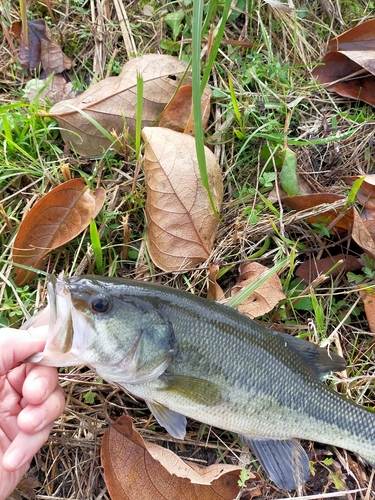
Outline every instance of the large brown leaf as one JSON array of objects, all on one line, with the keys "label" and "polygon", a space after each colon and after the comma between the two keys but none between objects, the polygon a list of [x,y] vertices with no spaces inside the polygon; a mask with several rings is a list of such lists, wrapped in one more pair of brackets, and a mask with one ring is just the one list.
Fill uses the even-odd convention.
[{"label": "large brown leaf", "polygon": [[137,72],[142,76],[144,83],[142,126],[152,125],[162,112],[166,105],[172,97],[187,66],[185,63],[172,56],[153,54],[148,54],[128,61],[119,76],[107,78],[93,85],[82,94],[71,100],[67,100],[57,104],[51,109],[49,116],[55,117],[59,124],[64,141],[72,146],[79,154],[92,157],[100,155],[110,147],[112,143],[84,114],[99,123],[107,131],[116,133],[119,137],[124,130],[125,122],[131,136],[135,136],[137,90]]},{"label": "large brown leaf", "polygon": [[[210,255],[218,224],[210,204],[206,189],[202,186],[196,154],[194,137],[161,127],[147,127],[142,130],[143,139],[147,142],[145,150],[145,167],[147,190],[146,215],[148,224],[146,238],[148,251],[154,263],[165,271],[180,271],[189,269],[206,260]],[[218,213],[221,206],[223,194],[223,186],[220,167],[215,156],[209,149],[205,148],[207,170],[212,194]]]},{"label": "large brown leaf", "polygon": [[375,83],[375,59],[374,55],[375,43],[375,18],[361,24],[333,39],[329,41],[328,52],[322,61],[323,65],[316,67],[313,71],[311,75],[323,84],[332,84],[327,86],[328,91],[333,91],[345,97],[349,97],[361,100],[375,106],[375,99],[374,95]]},{"label": "large brown leaf", "polygon": [[146,445],[138,432],[132,427],[131,418],[127,416],[122,416],[107,430],[103,437],[101,453],[101,459],[104,470],[104,478],[112,500],[168,500],[172,499],[187,500],[233,500],[238,494],[240,490],[238,483],[240,467],[231,465],[219,464],[204,468],[187,464],[171,451],[150,443]]},{"label": "large brown leaf", "polygon": [[[21,224],[14,243],[13,252],[13,262],[23,265],[41,269],[43,264],[43,260],[50,251],[61,246],[71,240],[87,227],[91,219],[97,215],[105,201],[105,190],[101,187],[91,191],[84,183],[82,177],[68,181],[53,189],[36,203],[27,214]],[[16,266],[16,284],[20,285],[27,282],[36,274]]]}]

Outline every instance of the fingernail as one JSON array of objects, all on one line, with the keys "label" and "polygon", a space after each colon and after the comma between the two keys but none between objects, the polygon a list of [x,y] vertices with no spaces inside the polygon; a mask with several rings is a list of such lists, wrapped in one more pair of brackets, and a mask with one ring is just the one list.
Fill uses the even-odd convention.
[{"label": "fingernail", "polygon": [[24,417],[26,417],[29,421],[34,429],[34,431],[38,431],[43,427],[44,427],[46,420],[46,414],[45,410],[39,407],[34,407],[25,412],[23,412]]},{"label": "fingernail", "polygon": [[8,469],[12,470],[16,470],[20,468],[24,463],[25,459],[25,454],[23,450],[19,448],[15,448],[9,452],[6,453],[3,458],[3,465]]},{"label": "fingernail", "polygon": [[39,392],[41,397],[41,401],[44,401],[48,393],[49,387],[49,383],[47,379],[45,378],[39,377],[41,378],[36,378],[34,381],[34,388]]}]

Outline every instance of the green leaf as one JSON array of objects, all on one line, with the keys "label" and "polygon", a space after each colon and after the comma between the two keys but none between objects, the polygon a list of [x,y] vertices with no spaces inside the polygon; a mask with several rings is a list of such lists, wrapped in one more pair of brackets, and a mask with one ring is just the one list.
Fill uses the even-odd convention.
[{"label": "green leaf", "polygon": [[296,154],[287,147],[286,147],[284,151],[282,152],[284,157],[283,160],[283,165],[281,171],[279,175],[280,180],[282,189],[290,196],[296,196],[302,194],[299,187],[298,183],[297,174],[297,159]]},{"label": "green leaf", "polygon": [[96,396],[96,395],[91,389],[85,394],[84,395],[84,399],[86,404],[94,404]]},{"label": "green leaf", "polygon": [[182,27],[181,23],[185,16],[185,15],[184,11],[180,9],[180,10],[175,11],[170,13],[166,15],[165,19],[166,23],[172,30],[173,35],[173,39],[176,40],[181,31]]}]

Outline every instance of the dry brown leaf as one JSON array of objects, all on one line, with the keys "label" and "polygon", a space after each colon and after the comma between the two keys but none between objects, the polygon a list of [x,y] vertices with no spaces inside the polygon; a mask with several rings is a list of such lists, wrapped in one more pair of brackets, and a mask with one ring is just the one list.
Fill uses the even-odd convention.
[{"label": "dry brown leaf", "polygon": [[[218,224],[210,204],[206,189],[202,186],[196,154],[194,137],[161,127],[152,128],[148,127],[143,129],[142,136],[146,142],[145,153],[145,169],[147,190],[146,213],[147,223],[146,242],[149,253],[154,263],[166,272],[187,270],[206,260],[210,255]],[[223,194],[223,185],[220,167],[215,156],[209,149],[205,148],[207,170],[211,191],[217,211],[220,211]]]},{"label": "dry brown leaf", "polygon": [[219,264],[209,264],[208,290],[206,299],[207,298],[208,300],[219,301],[226,297],[225,296],[224,292],[220,286],[217,282],[217,276],[220,269]]},{"label": "dry brown leaf", "polygon": [[204,468],[190,465],[184,462],[176,455],[170,451],[157,445],[144,442],[140,435],[132,426],[131,418],[127,416],[122,416],[107,430],[103,437],[101,453],[101,458],[105,481],[112,500],[168,500],[172,499],[187,500],[233,500],[240,491],[238,484],[239,475],[241,468],[237,466],[219,464]]},{"label": "dry brown leaf", "polygon": [[36,479],[32,477],[27,477],[22,479],[20,483],[17,486],[17,490],[21,491],[24,495],[22,495],[22,498],[26,498],[30,500],[35,500],[36,497],[35,488],[39,488],[42,486],[40,482]]},{"label": "dry brown leaf", "polygon": [[375,259],[375,243],[373,238],[371,234],[362,220],[360,215],[355,208],[356,207],[351,207],[353,215],[353,224],[352,231],[351,235],[353,240],[373,259]]},{"label": "dry brown leaf", "polygon": [[[345,196],[338,195],[330,193],[318,193],[306,195],[289,197],[290,196],[282,197],[282,202],[290,208],[299,211],[316,207],[316,206],[324,204],[330,204],[338,200],[345,199]],[[312,216],[307,219],[311,223],[318,223],[323,220],[327,220],[327,226],[334,222],[334,227],[347,230],[352,227],[353,223],[352,211],[351,207],[343,213],[338,210],[331,209],[327,206],[327,211],[320,213],[318,217]]]},{"label": "dry brown leaf", "polygon": [[137,93],[136,82],[138,72],[144,80],[142,126],[152,125],[159,116],[172,97],[187,66],[185,63],[172,56],[153,54],[149,54],[144,56],[130,60],[124,66],[119,76],[107,78],[93,85],[83,93],[74,99],[65,101],[54,105],[48,116],[54,117],[61,128],[61,133],[65,142],[72,145],[76,152],[82,155],[92,157],[102,155],[109,147],[120,148],[106,138],[98,128],[88,120],[85,114],[98,123],[109,132],[113,131],[120,137],[126,125],[129,129],[129,134],[134,137],[135,133]]},{"label": "dry brown leaf", "polygon": [[[37,71],[41,65],[47,76],[53,73],[60,73],[72,67],[72,62],[63,52],[61,48],[56,42],[51,39],[50,33],[44,19],[31,20],[27,22],[29,41],[28,49],[25,48],[25,43],[22,36],[19,56],[21,65],[28,68],[32,74]],[[19,28],[15,22],[11,29],[15,33],[19,33]]]},{"label": "dry brown leaf", "polygon": [[375,86],[375,60],[374,56],[375,42],[375,19],[371,19],[351,29],[330,41],[328,47],[329,51],[322,61],[323,65],[315,68],[312,73],[313,77],[323,84],[328,84],[331,82],[337,82],[327,86],[328,91],[333,91],[345,97],[355,98],[375,106],[374,90]]},{"label": "dry brown leaf", "polygon": [[[327,219],[327,226],[332,225],[336,228],[343,229],[351,232],[351,237],[370,257],[375,258],[375,242],[361,217],[355,207],[351,205],[343,212],[327,208],[326,212],[322,213],[317,217],[313,216],[308,218],[309,223],[316,223]],[[329,203],[346,198],[342,196],[329,193],[319,193],[306,196],[284,197],[282,200],[288,207],[298,211],[314,207],[325,203]]]},{"label": "dry brown leaf", "polygon": [[329,276],[336,277],[341,272],[354,272],[361,269],[362,265],[358,258],[350,255],[343,254],[339,254],[334,256],[330,256],[317,260],[308,260],[299,265],[296,270],[295,275],[301,278],[304,283],[309,284],[319,276],[328,272],[335,264],[341,260],[343,261],[340,265],[331,272]]},{"label": "dry brown leaf", "polygon": [[[50,251],[61,246],[71,240],[86,228],[90,222],[99,212],[105,200],[105,190],[100,187],[92,191],[85,184],[82,177],[65,182],[52,190],[38,201],[27,214],[20,226],[13,246],[13,262],[41,270],[43,264],[43,260]],[[15,283],[20,286],[33,278],[36,274],[17,266]]]},{"label": "dry brown leaf", "polygon": [[[252,319],[263,315],[272,310],[281,300],[285,299],[285,295],[282,291],[281,281],[277,275],[273,275],[264,283],[258,287],[256,291],[252,294],[236,308],[240,312],[248,316]],[[266,267],[256,262],[247,262],[240,265],[238,283],[232,288],[231,295],[232,296],[239,292],[252,281],[257,279],[258,276],[268,270]]]},{"label": "dry brown leaf", "polygon": [[[164,111],[159,122],[159,126],[162,127],[169,128],[178,132],[186,133],[190,135],[194,135],[194,125],[192,103],[192,85],[183,85],[178,91],[173,99]],[[206,87],[201,97],[203,127],[206,128],[210,113],[210,104],[212,92],[209,87]]]},{"label": "dry brown leaf", "polygon": [[[77,94],[77,92],[73,90],[73,86],[71,81],[67,81],[63,75],[55,73],[47,86],[41,91],[41,90],[46,84],[47,79],[36,79],[29,81],[25,90],[27,97],[30,102],[34,100],[37,94],[39,99],[42,100],[48,99],[52,104],[64,100],[74,98]],[[31,82],[34,85],[30,88]]]},{"label": "dry brown leaf", "polygon": [[375,333],[375,293],[373,289],[368,288],[360,290],[360,295],[363,301],[365,312],[369,327],[370,333]]}]

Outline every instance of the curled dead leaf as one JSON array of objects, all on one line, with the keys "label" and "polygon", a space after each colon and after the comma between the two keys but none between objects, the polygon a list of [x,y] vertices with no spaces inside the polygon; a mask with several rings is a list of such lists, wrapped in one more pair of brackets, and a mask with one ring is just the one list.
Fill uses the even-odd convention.
[{"label": "curled dead leaf", "polygon": [[[24,38],[21,37],[20,55],[19,56],[21,65],[29,69],[33,74],[41,66],[47,76],[53,73],[57,74],[71,68],[73,63],[63,52],[61,48],[56,42],[52,40],[49,30],[44,19],[36,19],[27,22],[28,29],[29,45],[26,50]],[[12,30],[18,32],[18,27],[15,22]]]},{"label": "curled dead leaf", "polygon": [[[27,214],[21,224],[13,246],[13,260],[16,264],[20,264],[38,269],[42,268],[44,258],[50,251],[59,247],[71,240],[86,228],[90,222],[99,212],[105,200],[105,190],[100,187],[91,191],[85,184],[83,178],[78,178],[66,182],[53,189],[36,203]],[[36,274],[17,266],[15,284],[20,285],[31,280]]]},{"label": "curled dead leaf", "polygon": [[351,235],[353,240],[373,259],[375,259],[375,243],[371,233],[370,233],[360,215],[354,206],[351,208],[353,215],[353,223]]},{"label": "curled dead leaf", "polygon": [[154,444],[145,443],[138,432],[132,426],[131,418],[127,416],[122,416],[107,430],[103,437],[101,455],[101,459],[104,470],[104,478],[112,500],[167,500],[171,499],[190,500],[233,500],[240,491],[238,484],[239,475],[241,468],[233,465],[219,464],[204,468],[190,465],[183,461],[171,451]]},{"label": "curled dead leaf", "polygon": [[[257,290],[253,293],[237,307],[238,311],[248,316],[252,319],[263,315],[272,310],[281,300],[286,299],[282,289],[280,278],[275,274],[269,278],[266,282],[259,286]],[[238,279],[238,283],[232,288],[231,295],[232,297],[252,281],[256,280],[258,276],[267,271],[266,267],[256,262],[247,262],[240,265],[240,273]]]},{"label": "curled dead leaf", "polygon": [[[145,169],[147,190],[146,213],[147,222],[146,241],[149,253],[154,263],[165,271],[180,271],[192,268],[209,258],[218,225],[218,221],[211,207],[207,193],[201,181],[195,147],[194,137],[161,127],[145,127],[142,132],[142,136],[146,143],[145,152]],[[209,149],[205,148],[207,171],[212,194],[217,212],[220,211],[223,194],[223,185],[220,167],[215,156]]]},{"label": "curled dead leaf", "polygon": [[95,84],[74,99],[64,101],[53,106],[48,116],[54,117],[61,128],[61,133],[65,142],[72,145],[76,152],[82,155],[92,157],[101,155],[110,147],[119,149],[118,145],[114,144],[98,129],[93,120],[107,131],[113,131],[120,137],[126,125],[129,129],[129,134],[134,137],[135,133],[137,92],[137,76],[139,72],[144,82],[142,126],[148,126],[154,123],[172,97],[187,66],[185,63],[172,56],[153,54],[149,54],[144,56],[130,60],[124,66],[119,76],[107,78]]}]

